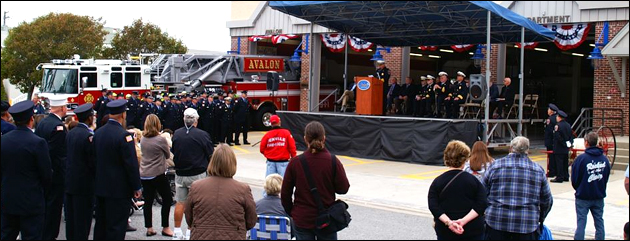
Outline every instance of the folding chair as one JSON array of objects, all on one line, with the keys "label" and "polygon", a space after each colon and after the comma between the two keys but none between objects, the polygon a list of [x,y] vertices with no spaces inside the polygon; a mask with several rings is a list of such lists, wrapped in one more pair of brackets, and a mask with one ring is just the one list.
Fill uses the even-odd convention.
[{"label": "folding chair", "polygon": [[530,108],[531,110],[530,114],[530,118],[532,118],[535,112],[537,119],[540,119],[537,102],[538,104],[539,95],[537,94],[529,94],[531,95],[526,95],[526,97],[524,100],[523,108]]},{"label": "folding chair", "polygon": [[508,115],[507,113],[506,119],[509,119],[513,111],[514,111],[515,115],[515,119],[518,112],[518,107],[520,98],[521,98],[519,94],[515,94],[514,101],[512,105],[509,110]]},{"label": "folding chair", "polygon": [[258,221],[254,228],[250,230],[248,235],[250,240],[291,240],[291,226],[289,217],[272,216],[258,215]]},{"label": "folding chair", "polygon": [[[475,120],[477,118],[478,118],[480,111],[482,107],[482,103],[474,103],[470,97],[470,95],[468,95],[467,100],[465,104],[462,104],[459,106],[464,108],[463,117],[461,118],[471,117],[474,115]],[[476,109],[478,111],[475,111],[475,107]]]}]

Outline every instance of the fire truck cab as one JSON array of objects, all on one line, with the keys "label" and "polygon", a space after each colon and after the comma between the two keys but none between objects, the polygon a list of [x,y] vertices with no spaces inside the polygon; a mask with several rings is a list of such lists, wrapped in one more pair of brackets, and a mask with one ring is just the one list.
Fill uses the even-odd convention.
[{"label": "fire truck cab", "polygon": [[75,55],[73,59],[69,59],[61,60],[57,59],[53,60],[49,63],[43,63],[37,66],[37,70],[42,69],[43,71],[42,83],[40,89],[40,96],[48,98],[55,95],[62,95],[68,99],[68,105],[69,109],[73,109],[82,104],[87,103],[94,103],[101,95],[101,91],[104,87],[118,95],[122,94],[125,95],[135,91],[143,92],[149,90],[152,85],[150,76],[150,66],[146,65],[140,65],[139,62],[130,60],[110,60],[80,59],[80,55]]}]

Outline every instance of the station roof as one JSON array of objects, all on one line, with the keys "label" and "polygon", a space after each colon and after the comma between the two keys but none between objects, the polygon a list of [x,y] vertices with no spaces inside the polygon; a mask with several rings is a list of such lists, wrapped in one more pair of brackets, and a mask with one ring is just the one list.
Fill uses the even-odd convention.
[{"label": "station roof", "polygon": [[554,32],[545,28],[530,20],[490,1],[339,1],[270,1],[269,6],[279,11],[343,33],[385,46],[415,46],[481,44],[486,43],[487,10],[491,11],[491,43],[513,43],[521,41],[521,27],[525,27],[525,42],[544,41],[551,41],[554,37]]}]

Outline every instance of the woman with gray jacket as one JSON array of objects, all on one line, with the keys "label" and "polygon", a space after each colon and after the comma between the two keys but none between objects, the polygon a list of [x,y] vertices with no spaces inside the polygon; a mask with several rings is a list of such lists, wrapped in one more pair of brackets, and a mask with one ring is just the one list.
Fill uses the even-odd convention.
[{"label": "woman with gray jacket", "polygon": [[170,204],[173,201],[168,180],[165,175],[168,166],[167,161],[171,155],[169,150],[169,146],[166,139],[159,134],[162,127],[159,119],[156,115],[152,114],[145,119],[143,137],[141,141],[141,147],[142,159],[140,165],[140,175],[143,188],[143,193],[145,200],[145,207],[144,212],[145,226],[147,229],[146,236],[153,236],[157,234],[152,227],[152,208],[156,190],[163,199],[163,203],[167,205],[162,205],[161,214],[162,226],[163,228],[161,234],[164,236],[172,237],[173,233],[170,229],[169,224]]}]

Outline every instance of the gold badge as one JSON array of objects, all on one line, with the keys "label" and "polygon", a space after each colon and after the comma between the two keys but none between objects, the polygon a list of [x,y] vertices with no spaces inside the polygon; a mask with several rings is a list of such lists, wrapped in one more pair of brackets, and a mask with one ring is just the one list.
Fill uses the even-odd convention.
[{"label": "gold badge", "polygon": [[88,93],[84,98],[84,102],[87,103],[92,103],[94,100],[94,96],[92,94]]},{"label": "gold badge", "polygon": [[133,140],[132,136],[126,136],[126,141],[129,142],[133,141]]}]

